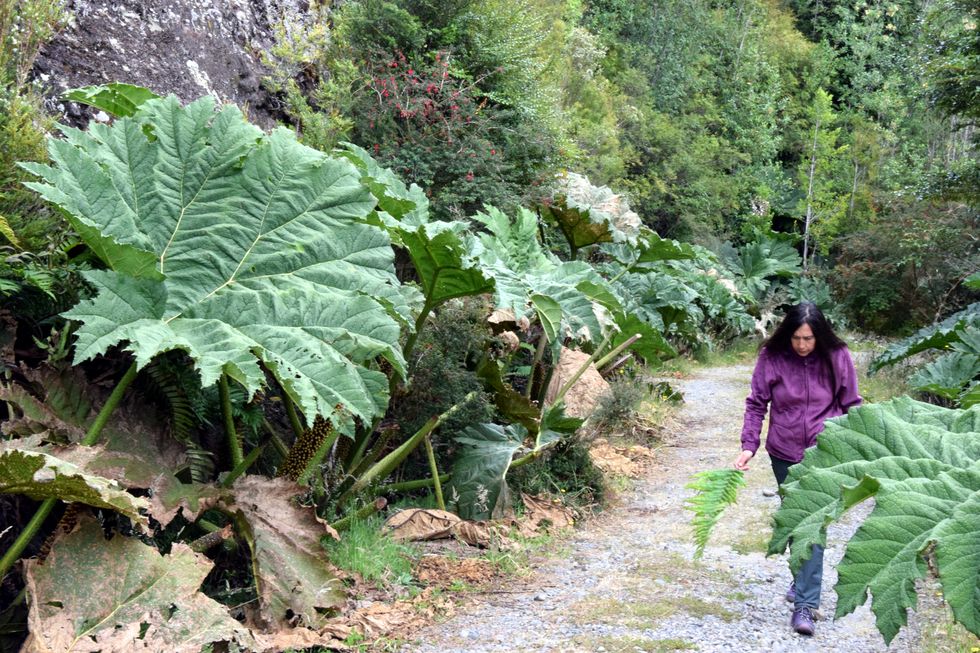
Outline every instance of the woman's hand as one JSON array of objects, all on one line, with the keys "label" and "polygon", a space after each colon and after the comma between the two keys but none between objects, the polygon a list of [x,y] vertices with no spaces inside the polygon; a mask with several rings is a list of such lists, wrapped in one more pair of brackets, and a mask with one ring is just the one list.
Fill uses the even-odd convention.
[{"label": "woman's hand", "polygon": [[743,450],[735,461],[734,466],[737,470],[746,471],[749,469],[749,462],[754,456],[754,452]]}]

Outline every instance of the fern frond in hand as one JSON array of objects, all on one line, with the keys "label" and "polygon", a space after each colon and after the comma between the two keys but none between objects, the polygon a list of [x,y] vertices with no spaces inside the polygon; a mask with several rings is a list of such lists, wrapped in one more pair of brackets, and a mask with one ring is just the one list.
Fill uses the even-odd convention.
[{"label": "fern frond in hand", "polygon": [[744,472],[734,469],[716,469],[695,474],[695,479],[685,487],[696,490],[696,494],[685,501],[685,508],[694,512],[692,523],[696,547],[695,560],[702,556],[711,531],[721,514],[728,505],[735,503],[739,487],[745,487]]}]

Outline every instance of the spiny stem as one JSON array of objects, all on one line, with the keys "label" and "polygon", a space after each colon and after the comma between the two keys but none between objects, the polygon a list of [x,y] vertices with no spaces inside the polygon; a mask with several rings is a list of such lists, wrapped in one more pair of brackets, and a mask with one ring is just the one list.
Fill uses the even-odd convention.
[{"label": "spiny stem", "polygon": [[629,347],[638,340],[642,338],[642,334],[635,334],[595,362],[595,367],[599,370],[613,360],[616,356]]},{"label": "spiny stem", "polygon": [[600,353],[606,346],[614,334],[610,332],[599,345],[594,352],[580,367],[573,375],[561,388],[551,404],[552,405],[559,403],[590,366],[598,357]]},{"label": "spiny stem", "polygon": [[434,483],[434,490],[436,498],[437,506],[440,510],[446,510],[441,485],[439,478],[439,471],[431,442],[431,438],[427,435],[424,439],[424,443],[428,460],[432,474],[432,479]]},{"label": "spiny stem", "polygon": [[263,443],[255,448],[222,480],[221,487],[231,487],[235,480],[249,468],[258,458],[261,453],[264,449],[267,443]]},{"label": "spiny stem", "polygon": [[[425,478],[423,479],[413,480],[394,483],[382,486],[378,488],[378,492],[382,494],[391,492],[408,491],[433,486],[435,478]],[[441,484],[450,481],[451,475],[447,473],[436,477]]]},{"label": "spiny stem", "polygon": [[243,453],[237,430],[235,427],[228,379],[226,374],[222,374],[219,380],[219,391],[224,424],[232,466],[233,468],[237,468],[242,464],[243,458]]},{"label": "spiny stem", "polygon": [[364,506],[357,511],[329,525],[336,531],[343,531],[348,529],[355,522],[366,518],[378,512],[387,505],[386,499],[379,497],[370,503]]},{"label": "spiny stem", "polygon": [[297,411],[294,403],[284,388],[282,388],[281,399],[291,427],[296,438],[301,437],[305,429],[304,428]]},{"label": "spiny stem", "polygon": [[534,383],[535,374],[543,358],[544,352],[546,348],[548,340],[544,332],[542,332],[531,363],[530,372],[525,390],[525,395],[529,400],[532,394],[532,390]]}]

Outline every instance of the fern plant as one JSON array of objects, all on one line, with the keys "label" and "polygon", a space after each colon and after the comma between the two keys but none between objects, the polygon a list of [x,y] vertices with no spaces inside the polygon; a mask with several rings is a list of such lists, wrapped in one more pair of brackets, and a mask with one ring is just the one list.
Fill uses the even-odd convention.
[{"label": "fern plant", "polygon": [[692,527],[696,547],[694,559],[699,559],[703,554],[712,529],[727,506],[736,503],[738,490],[746,485],[743,471],[735,469],[726,468],[705,471],[695,474],[695,480],[685,486],[697,493],[685,501],[685,508],[693,512]]}]

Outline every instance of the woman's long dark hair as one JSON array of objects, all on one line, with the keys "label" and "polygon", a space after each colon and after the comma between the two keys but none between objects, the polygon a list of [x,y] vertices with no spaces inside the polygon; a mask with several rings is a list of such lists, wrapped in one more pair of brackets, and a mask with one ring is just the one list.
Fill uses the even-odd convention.
[{"label": "woman's long dark hair", "polygon": [[846,346],[845,342],[835,334],[830,323],[817,306],[810,302],[803,302],[788,309],[784,318],[771,336],[762,343],[760,349],[765,349],[771,352],[788,353],[795,353],[792,347],[791,337],[804,323],[809,325],[815,338],[815,345],[814,352],[826,365],[829,372],[832,384],[831,388],[836,388],[836,377],[831,358],[832,352]]}]

